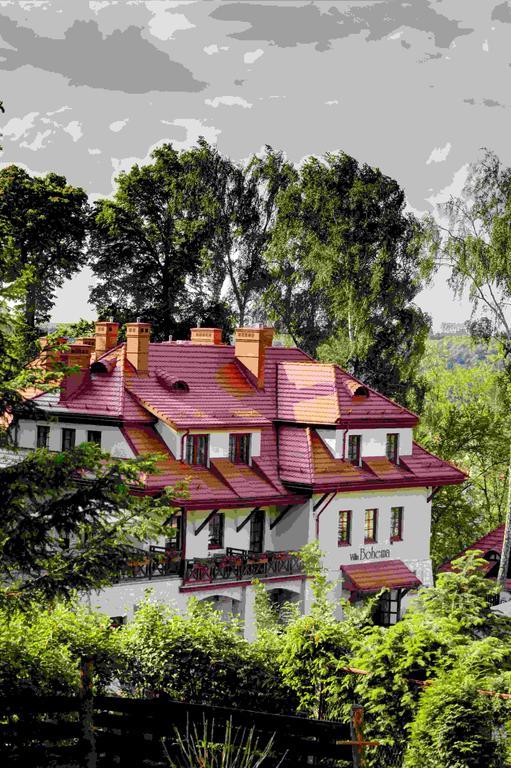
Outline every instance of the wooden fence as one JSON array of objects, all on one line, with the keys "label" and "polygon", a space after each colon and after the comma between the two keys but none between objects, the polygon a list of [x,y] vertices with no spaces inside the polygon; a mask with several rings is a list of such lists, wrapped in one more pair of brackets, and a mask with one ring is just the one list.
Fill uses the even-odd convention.
[{"label": "wooden fence", "polygon": [[347,766],[364,768],[366,749],[376,746],[375,742],[363,742],[363,710],[354,706],[351,726],[337,722],[311,720],[298,717],[171,701],[165,698],[135,699],[111,696],[91,697],[85,687],[85,696],[12,697],[0,699],[0,765],[17,766],[21,768],[105,768],[116,765],[132,768],[170,768],[169,758],[176,752],[175,727],[184,735],[187,727],[196,726],[200,736],[203,731],[204,721],[215,724],[215,741],[222,743],[226,722],[231,720],[233,728],[254,729],[261,747],[274,737],[271,755],[262,765],[273,768],[284,755],[284,768],[303,768],[313,766],[328,768]]}]

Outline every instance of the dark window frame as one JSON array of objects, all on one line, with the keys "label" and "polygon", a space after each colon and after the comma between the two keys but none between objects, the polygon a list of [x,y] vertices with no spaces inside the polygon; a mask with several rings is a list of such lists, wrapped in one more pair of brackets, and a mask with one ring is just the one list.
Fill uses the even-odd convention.
[{"label": "dark window frame", "polygon": [[[90,443],[94,443],[101,447],[102,435],[102,431],[100,430],[88,430],[87,433],[87,442]],[[99,436],[99,440],[91,436],[95,435],[93,436]]]},{"label": "dark window frame", "polygon": [[376,604],[373,617],[374,623],[378,626],[389,627],[399,622],[401,618],[401,603],[403,594],[401,589],[395,590],[386,590],[380,597]]},{"label": "dark window frame", "polygon": [[76,429],[72,428],[62,428],[61,441],[61,445],[62,451],[69,450],[73,449],[76,445]]},{"label": "dark window frame", "polygon": [[392,462],[397,464],[399,461],[399,433],[387,433],[386,438],[386,457]]},{"label": "dark window frame", "polygon": [[[36,446],[38,448],[43,448],[48,449],[49,447],[50,430],[50,426],[46,425],[37,425]],[[40,438],[43,433],[45,437],[41,440]]]},{"label": "dark window frame", "polygon": [[[353,435],[348,435],[348,447],[347,449],[348,461],[357,466],[360,466],[361,462],[362,435],[358,434]],[[355,451],[352,450],[352,446],[355,446]]]},{"label": "dark window frame", "polygon": [[401,506],[391,507],[391,534],[390,538],[391,542],[403,541],[403,524],[404,508]]},{"label": "dark window frame", "polygon": [[209,520],[208,535],[208,550],[216,550],[224,548],[225,526],[225,514],[222,512],[218,512]]},{"label": "dark window frame", "polygon": [[232,463],[249,465],[251,456],[251,433],[231,433],[229,436],[229,458]]},{"label": "dark window frame", "polygon": [[340,510],[338,514],[338,546],[343,547],[350,546],[352,537],[352,510]]},{"label": "dark window frame", "polygon": [[[202,433],[200,434],[190,434],[186,436],[185,455],[184,459],[186,463],[192,466],[203,466],[207,467],[209,463],[209,433]],[[204,440],[203,453],[202,459],[198,461],[202,452],[200,445],[201,440]]]},{"label": "dark window frame", "polygon": [[266,516],[264,510],[256,510],[253,514],[250,523],[249,550],[258,553],[262,553],[264,549],[265,534]]},{"label": "dark window frame", "polygon": [[168,520],[169,527],[175,529],[175,532],[172,537],[169,536],[166,540],[165,545],[165,549],[179,551],[182,549],[183,537],[183,516],[181,512],[178,512],[171,515]]},{"label": "dark window frame", "polygon": [[[364,544],[377,543],[378,525],[378,508],[369,508],[365,510],[364,525]],[[373,514],[369,518],[369,513]]]}]

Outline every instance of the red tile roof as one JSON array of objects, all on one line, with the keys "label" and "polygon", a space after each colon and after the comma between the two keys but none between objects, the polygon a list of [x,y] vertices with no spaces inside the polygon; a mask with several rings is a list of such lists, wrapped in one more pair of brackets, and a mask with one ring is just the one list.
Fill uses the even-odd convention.
[{"label": "red tile roof", "polygon": [[412,456],[401,457],[399,465],[394,464],[384,457],[365,457],[360,467],[346,460],[335,458],[314,428],[281,426],[279,432],[280,477],[283,481],[293,486],[310,485],[316,490],[333,490],[337,488],[341,491],[361,490],[396,487],[417,487],[462,483],[466,477],[463,471],[437,458],[414,443]]},{"label": "red tile roof", "polygon": [[[464,474],[415,445],[413,455],[402,459],[398,467],[383,458],[365,458],[361,468],[333,457],[312,425],[351,427],[413,426],[418,419],[415,415],[367,387],[368,396],[357,394],[360,382],[335,365],[316,363],[297,348],[269,347],[265,355],[264,389],[258,389],[253,377],[236,357],[234,346],[167,342],[149,344],[149,373],[139,375],[126,357],[126,345],[121,344],[100,357],[106,371],[84,375],[82,385],[65,399],[63,391],[59,400],[42,404],[45,410],[117,420],[136,453],[159,452],[166,454],[159,474],[146,479],[147,490],[152,493],[185,477],[191,477],[190,491],[194,504],[248,505],[252,503],[283,504],[316,490],[363,490],[367,488],[436,485],[463,482]],[[226,459],[213,459],[210,468],[191,467],[176,460],[154,428],[158,418],[182,434],[185,430],[258,430],[261,436],[261,455],[254,456],[250,467],[234,466]]]},{"label": "red tile roof", "polygon": [[[278,363],[278,419],[283,421],[321,425],[334,425],[339,424],[356,428],[369,425],[388,426],[415,426],[419,417],[368,387],[335,364],[324,364],[309,360],[300,361],[282,362]],[[368,393],[368,397],[355,394],[360,386]]]},{"label": "red tile roof", "polygon": [[346,578],[345,584],[348,590],[355,592],[369,593],[376,592],[383,588],[395,589],[400,588],[415,588],[421,586],[422,582],[401,560],[377,561],[379,562],[348,565],[341,566],[341,570]]},{"label": "red tile roof", "polygon": [[454,557],[440,566],[438,572],[449,572],[453,570],[452,566],[452,562],[463,555],[470,550],[481,550],[484,556],[491,552],[496,552],[501,555],[503,542],[505,525],[502,525],[481,537],[472,544],[461,551]]}]

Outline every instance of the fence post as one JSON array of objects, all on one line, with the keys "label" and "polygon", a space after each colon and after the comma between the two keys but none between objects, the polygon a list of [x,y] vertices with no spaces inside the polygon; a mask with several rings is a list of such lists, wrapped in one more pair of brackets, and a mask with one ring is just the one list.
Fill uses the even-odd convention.
[{"label": "fence post", "polygon": [[[351,735],[351,740],[354,742],[360,742],[364,741],[363,727],[364,723],[364,710],[362,706],[354,704],[351,709],[351,719],[350,723]],[[366,761],[365,748],[362,744],[353,744],[352,750],[353,752],[353,764],[354,768],[363,768],[367,765]]]},{"label": "fence post", "polygon": [[92,658],[85,656],[80,659],[80,708],[81,740],[83,749],[84,761],[84,768],[96,768],[97,764],[97,756],[95,738],[93,724],[93,663]]}]

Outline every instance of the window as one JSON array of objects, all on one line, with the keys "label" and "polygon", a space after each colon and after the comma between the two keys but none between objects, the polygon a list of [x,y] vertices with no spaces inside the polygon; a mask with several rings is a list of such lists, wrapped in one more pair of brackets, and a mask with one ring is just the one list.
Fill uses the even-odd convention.
[{"label": "window", "polygon": [[382,594],[376,604],[373,618],[376,625],[385,627],[393,625],[399,621],[401,612],[401,590],[390,590]]},{"label": "window", "polygon": [[208,460],[208,451],[209,435],[188,435],[186,439],[186,463],[193,465],[207,466]]},{"label": "window", "polygon": [[229,460],[235,463],[249,464],[250,452],[251,434],[231,434],[229,437]]},{"label": "window", "polygon": [[181,550],[182,546],[182,526],[183,520],[181,511],[172,515],[168,519],[167,524],[169,527],[167,534],[168,538],[166,539],[165,546],[166,550]]},{"label": "window", "polygon": [[360,465],[361,451],[361,435],[350,435],[348,439],[348,460],[354,464]]},{"label": "window", "polygon": [[366,509],[365,512],[364,540],[364,543],[375,543],[377,540],[377,517],[378,509]]},{"label": "window", "polygon": [[37,426],[37,448],[49,448],[49,444],[50,428],[49,426]]},{"label": "window", "polygon": [[208,549],[221,549],[224,545],[224,513],[216,513],[211,519],[209,523],[209,534]]},{"label": "window", "polygon": [[399,434],[395,433],[388,433],[386,441],[386,455],[389,460],[395,463],[399,462],[398,461],[399,453]]},{"label": "window", "polygon": [[249,549],[253,552],[260,553],[263,551],[264,541],[265,514],[263,510],[256,510],[251,517],[250,526],[250,538]]},{"label": "window", "polygon": [[338,533],[338,546],[346,546],[351,544],[351,510],[339,510]]},{"label": "window", "polygon": [[71,449],[75,447],[76,430],[71,428],[62,428],[62,449],[63,451]]},{"label": "window", "polygon": [[127,624],[127,619],[126,615],[120,615],[118,616],[114,616],[110,617],[110,628],[113,629],[117,629]]},{"label": "window", "polygon": [[391,507],[391,541],[398,541],[402,540],[403,524],[403,507]]},{"label": "window", "polygon": [[101,431],[88,431],[87,436],[87,442],[96,444],[101,447]]}]

